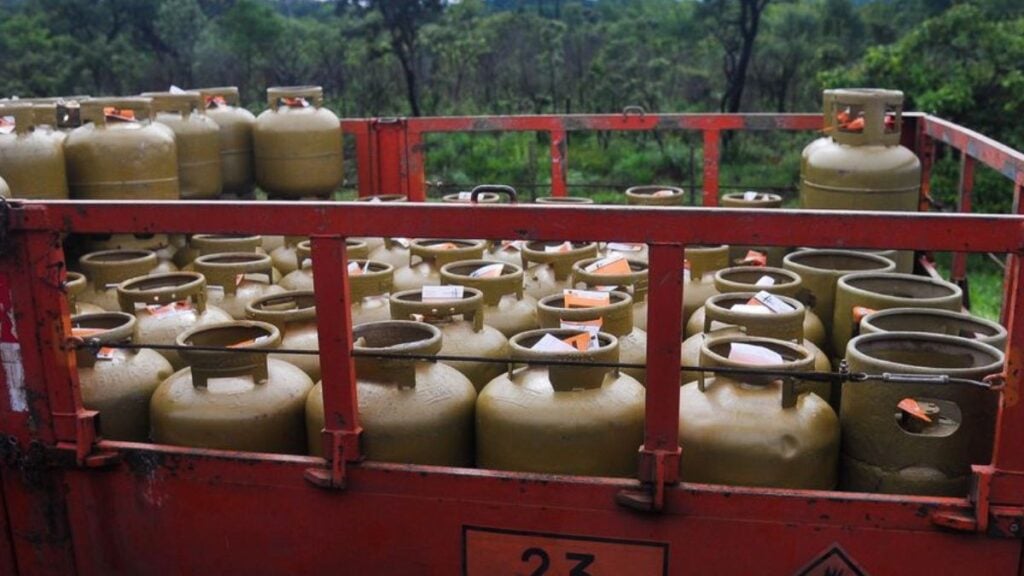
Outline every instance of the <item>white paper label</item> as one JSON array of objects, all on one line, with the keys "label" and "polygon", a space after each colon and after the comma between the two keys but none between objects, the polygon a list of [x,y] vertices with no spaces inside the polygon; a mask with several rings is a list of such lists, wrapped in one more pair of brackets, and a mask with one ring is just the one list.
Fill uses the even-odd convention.
[{"label": "white paper label", "polygon": [[177,86],[172,84],[169,88],[169,92],[172,94],[184,94],[185,92],[184,90]]},{"label": "white paper label", "polygon": [[2,361],[11,410],[15,412],[27,412],[28,409],[24,370],[20,348],[20,344],[12,342],[0,342],[0,361]]},{"label": "white paper label", "polygon": [[585,307],[604,306],[610,304],[610,295],[605,292],[589,290],[565,289],[563,292],[563,296],[566,307]]},{"label": "white paper label", "polygon": [[735,342],[730,344],[729,360],[745,364],[766,366],[784,364],[784,359],[780,354],[770,349],[761,346]]},{"label": "white paper label", "polygon": [[761,291],[754,295],[754,299],[770,309],[772,312],[779,313],[794,311],[794,308],[774,295],[765,291]]},{"label": "white paper label", "polygon": [[775,280],[772,276],[764,275],[755,282],[754,286],[759,287],[769,287],[775,285]]},{"label": "white paper label", "polygon": [[736,304],[731,307],[730,310],[735,312],[753,314],[772,315],[772,311],[765,306],[758,304],[753,305],[749,304]]},{"label": "white paper label", "polygon": [[643,244],[631,243],[609,242],[606,249],[619,252],[639,252],[643,250],[644,246]]},{"label": "white paper label", "polygon": [[560,322],[560,328],[575,330],[582,332],[588,332],[590,335],[590,340],[588,349],[593,350],[599,347],[598,333],[600,332],[600,326],[562,320]]},{"label": "white paper label", "polygon": [[755,191],[745,191],[742,198],[746,201],[753,201],[758,199],[759,193]]},{"label": "white paper label", "polygon": [[566,241],[556,246],[545,246],[545,253],[556,253],[567,252],[573,249],[571,242]]},{"label": "white paper label", "polygon": [[442,286],[423,286],[421,291],[422,297],[422,301],[437,301],[461,299],[463,297],[464,287],[459,285],[446,285]]},{"label": "white paper label", "polygon": [[592,272],[621,260],[624,260],[624,257],[618,255],[614,255],[596,261],[589,265],[585,267],[585,272]]},{"label": "white paper label", "polygon": [[463,202],[467,202],[471,201],[472,197],[472,191],[462,191],[464,192],[459,192],[457,197],[458,201]]},{"label": "white paper label", "polygon": [[378,197],[371,197],[369,201],[367,202],[372,203],[382,203],[382,200]]},{"label": "white paper label", "polygon": [[499,263],[483,266],[468,274],[472,278],[493,278],[500,277],[504,269],[504,264]]},{"label": "white paper label", "polygon": [[546,352],[567,352],[572,353],[577,351],[575,347],[550,334],[546,334],[532,346],[531,350]]}]

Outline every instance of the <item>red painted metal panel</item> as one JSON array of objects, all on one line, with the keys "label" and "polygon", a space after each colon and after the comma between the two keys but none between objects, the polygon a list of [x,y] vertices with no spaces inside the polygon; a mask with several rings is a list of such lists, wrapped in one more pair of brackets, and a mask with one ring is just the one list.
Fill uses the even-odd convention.
[{"label": "red painted metal panel", "polygon": [[[16,563],[14,547],[6,503],[6,497],[4,490],[0,489],[0,574],[15,576],[19,574]],[[3,471],[0,469],[0,487],[3,487]]]}]

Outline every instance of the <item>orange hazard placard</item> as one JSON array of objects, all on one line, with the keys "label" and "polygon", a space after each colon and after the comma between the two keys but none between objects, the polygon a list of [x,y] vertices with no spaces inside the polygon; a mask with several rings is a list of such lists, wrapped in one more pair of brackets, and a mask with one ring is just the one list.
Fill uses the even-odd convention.
[{"label": "orange hazard placard", "polygon": [[668,543],[636,541],[525,532],[466,526],[464,530],[464,575],[469,576],[543,575],[548,576],[580,575],[599,576],[623,575],[640,576],[660,576],[668,574]]}]

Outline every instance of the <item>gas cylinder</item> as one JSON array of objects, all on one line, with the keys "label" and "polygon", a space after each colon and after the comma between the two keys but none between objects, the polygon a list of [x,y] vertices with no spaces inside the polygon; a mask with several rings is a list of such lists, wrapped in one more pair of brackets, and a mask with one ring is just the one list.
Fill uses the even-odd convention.
[{"label": "gas cylinder", "polygon": [[952,335],[979,341],[1004,351],[1006,346],[1007,330],[998,323],[969,314],[940,309],[918,308],[893,308],[873,312],[862,318],[859,324],[859,334],[882,332],[921,332]]},{"label": "gas cylinder", "polygon": [[88,285],[87,281],[84,275],[77,272],[67,271],[64,285],[69,312],[72,315],[101,313],[106,310],[94,304],[78,301],[78,296],[85,291]]},{"label": "gas cylinder", "polygon": [[[796,298],[802,294],[802,279],[794,272],[779,268],[755,266],[742,266],[722,269],[715,273],[714,284],[719,293],[748,292],[764,292]],[[803,333],[805,338],[819,348],[826,346],[827,338],[822,321],[812,311],[807,310],[803,317]],[[704,332],[704,312],[703,307],[692,314],[686,326],[686,338]]]},{"label": "gas cylinder", "polygon": [[342,183],[342,137],[339,119],[329,110],[323,107],[323,90],[317,86],[273,87],[267,89],[268,109],[258,116],[253,131],[256,182],[273,198],[288,198],[329,197]]},{"label": "gas cylinder", "polygon": [[468,286],[480,290],[483,295],[484,316],[486,324],[497,329],[507,337],[538,327],[537,312],[537,301],[524,293],[522,268],[514,264],[495,262],[484,260],[468,260],[445,264],[440,271],[441,284]]},{"label": "gas cylinder", "polygon": [[553,205],[581,205],[592,204],[594,203],[593,199],[588,197],[560,196],[546,196],[535,198],[534,202],[538,204]]},{"label": "gas cylinder", "polygon": [[958,311],[962,309],[962,290],[953,283],[922,276],[894,273],[863,272],[850,274],[840,277],[837,283],[831,340],[837,356],[844,355],[848,341],[855,335],[860,319],[871,311],[902,307],[933,308]]},{"label": "gas cylinder", "polygon": [[201,256],[194,261],[195,271],[201,273],[206,279],[207,302],[223,310],[236,320],[246,319],[246,305],[259,297],[284,292],[283,288],[273,284],[273,268],[269,255],[240,252],[211,254]]},{"label": "gas cylinder", "polygon": [[[206,281],[203,275],[195,272],[175,272],[132,278],[118,285],[117,290],[121,310],[135,315],[137,320],[136,333],[139,343],[165,345],[176,344],[176,338],[184,331],[197,326],[230,321],[231,317],[227,312],[206,303]],[[186,365],[184,360],[175,350],[158,350],[177,371]]]},{"label": "gas cylinder", "polygon": [[633,301],[633,326],[646,331],[648,316],[647,294],[648,288],[648,264],[644,261],[627,259],[628,272],[624,273],[613,270],[608,272],[606,258],[593,258],[574,262],[572,270],[572,287],[605,291],[614,290],[628,293]]},{"label": "gas cylinder", "polygon": [[[921,178],[920,160],[912,151],[900,145],[902,122],[903,92],[875,89],[836,89],[825,101],[824,115],[836,121],[828,142],[815,144],[805,155],[806,159],[802,170],[800,190],[802,207],[809,209],[916,211],[918,207]],[[900,271],[910,271],[913,264],[913,252],[901,251],[897,258]]]},{"label": "gas cylinder", "polygon": [[478,260],[482,258],[485,245],[484,241],[472,240],[434,239],[413,240],[409,249],[410,256],[406,266],[396,269],[394,275],[394,290],[399,291],[416,289],[426,285],[437,285],[441,284],[440,269],[447,263],[465,260]]},{"label": "gas cylinder", "polygon": [[395,237],[397,238],[382,238],[383,244],[370,252],[367,258],[370,260],[388,264],[397,270],[408,265],[410,261],[410,252],[411,240],[407,238]]},{"label": "gas cylinder", "polygon": [[100,433],[107,440],[142,442],[148,441],[150,431],[149,410],[151,396],[158,386],[174,372],[170,363],[156,351],[149,349],[130,350],[107,347],[111,345],[132,342],[137,321],[133,315],[122,312],[103,312],[94,314],[75,315],[71,317],[72,337],[90,346],[76,349],[78,377],[84,408],[101,412]]},{"label": "gas cylinder", "polygon": [[223,194],[244,198],[253,196],[254,185],[253,152],[253,126],[256,120],[253,114],[239,105],[239,93],[237,87],[217,87],[198,89],[203,98],[207,117],[215,122],[219,127],[219,151],[222,169]]},{"label": "gas cylinder", "polygon": [[679,206],[684,205],[686,197],[685,189],[669,186],[647,185],[642,186],[636,186],[628,188],[625,193],[627,204],[633,205],[656,206]]},{"label": "gas cylinder", "polygon": [[10,198],[11,196],[10,188],[4,179],[0,176],[0,198]]},{"label": "gas cylinder", "polygon": [[[831,407],[817,395],[802,391],[798,373],[811,370],[814,361],[811,353],[800,345],[780,340],[735,335],[706,341],[701,349],[701,366],[712,368],[753,369],[750,373],[718,373],[713,378],[709,375],[683,386],[680,391],[679,444],[685,447],[680,462],[680,478],[686,482],[796,489],[832,490],[836,487],[840,437],[839,421]],[[763,368],[793,373],[792,378],[758,374]],[[768,359],[747,356],[750,352],[765,353]]]},{"label": "gas cylinder", "polygon": [[682,326],[685,328],[690,316],[703,305],[707,298],[719,293],[714,282],[715,272],[729,266],[729,247],[725,245],[718,246],[689,246],[685,248]]},{"label": "gas cylinder", "polygon": [[[447,356],[462,356],[495,359],[504,359],[509,356],[508,339],[496,329],[485,324],[482,292],[474,288],[463,287],[461,297],[423,301],[422,289],[394,292],[390,295],[390,311],[393,319],[398,320],[416,319],[439,327],[443,335],[443,344],[440,354]],[[488,382],[504,370],[506,366],[500,363],[477,361],[450,361],[443,361],[466,375],[478,391]]]},{"label": "gas cylinder", "polygon": [[[724,194],[720,199],[719,205],[724,208],[763,209],[771,209],[780,208],[783,203],[783,198],[777,194],[754,191],[741,192]],[[736,264],[743,263],[748,260],[748,254],[752,251],[765,255],[767,266],[780,267],[783,259],[787,252],[786,247],[772,246],[761,246],[731,245],[729,258],[731,263]]]},{"label": "gas cylinder", "polygon": [[182,349],[181,354],[188,367],[177,372],[159,385],[151,400],[152,440],[158,443],[212,449],[294,454],[305,454],[305,401],[314,384],[302,370],[287,362],[273,358],[261,351],[278,347],[281,338],[278,329],[270,324],[252,321],[234,321],[196,327],[179,335],[176,341],[179,346],[232,347],[232,352]]},{"label": "gas cylinder", "polygon": [[[355,199],[359,202],[378,203],[408,202],[407,196],[402,194],[380,194],[376,195],[361,196]],[[384,246],[384,238],[378,237],[354,237],[349,239],[365,242],[369,251],[373,252]],[[404,266],[407,261],[407,254],[400,264]]]},{"label": "gas cylinder", "polygon": [[[538,319],[542,328],[567,328],[576,329],[589,323],[596,324],[600,331],[615,336],[618,342],[620,362],[631,364],[646,365],[647,339],[647,332],[635,327],[633,321],[633,304],[631,296],[624,292],[612,291],[608,293],[608,304],[584,307],[567,307],[566,296],[558,294],[545,297],[539,301],[537,307]],[[622,372],[634,378],[642,384],[646,382],[646,370],[642,368],[623,368]]]},{"label": "gas cylinder", "polygon": [[[419,360],[400,360],[356,356],[356,366],[359,419],[363,430],[360,440],[362,451],[368,460],[427,465],[468,467],[473,463],[475,388],[464,375],[445,363]],[[353,326],[354,349],[355,353],[404,354],[425,356],[436,355],[442,348],[442,331],[428,324],[406,321],[382,321]],[[308,397],[306,406],[309,453],[316,456],[324,455],[321,432],[325,423],[322,384],[317,384]]]},{"label": "gas cylinder", "polygon": [[[1004,359],[1002,352],[979,341],[939,334],[891,332],[860,335],[849,342],[846,357],[851,371],[877,375],[886,374],[890,381],[879,379],[844,383],[840,416],[843,437],[841,488],[852,491],[963,497],[967,495],[972,478],[971,464],[986,465],[990,463],[1000,396],[999,391],[974,383],[1001,371]],[[897,375],[943,375],[967,381],[900,381]]]},{"label": "gas cylinder", "polygon": [[523,267],[522,249],[526,242],[521,240],[502,240],[488,242],[488,246],[483,257],[486,260],[494,262],[501,262],[515,265]]},{"label": "gas cylinder", "polygon": [[206,110],[199,92],[172,93],[168,92],[149,92],[141,95],[152,98],[155,121],[170,128],[174,133],[177,146],[177,159],[180,196],[185,200],[213,199],[221,194],[223,183],[220,144],[220,129],[217,123],[206,115]]},{"label": "gas cylinder", "polygon": [[[290,291],[263,295],[246,304],[245,309],[247,319],[273,324],[281,332],[281,341],[280,348],[290,350],[308,350],[315,351],[319,349],[315,300],[312,291]],[[269,357],[289,362],[303,370],[313,382],[319,381],[321,374],[320,364],[318,355],[301,354],[273,354]]]},{"label": "gas cylinder", "polygon": [[391,318],[389,297],[392,290],[394,269],[390,265],[364,260],[354,260],[359,267],[360,272],[356,274],[350,271],[349,276],[349,294],[351,302],[352,325],[370,322],[388,320]]},{"label": "gas cylinder", "polygon": [[297,245],[306,239],[301,236],[284,236],[284,243],[270,253],[274,268],[280,272],[282,276],[286,276],[300,267],[299,256],[297,252]]},{"label": "gas cylinder", "polygon": [[571,276],[573,264],[578,261],[597,256],[598,247],[596,243],[570,242],[531,241],[521,246],[521,255],[525,276],[524,287],[527,294],[538,300],[553,294],[560,294],[564,289],[571,288]]},{"label": "gas cylinder", "polygon": [[10,101],[0,104],[0,118],[13,118],[13,125],[0,119],[0,176],[6,181],[11,197],[25,199],[68,199],[68,188],[64,150],[60,141],[53,138],[44,130],[35,130],[33,104]]},{"label": "gas cylinder", "polygon": [[[632,477],[636,475],[638,448],[643,441],[645,390],[634,378],[606,367],[600,367],[532,364],[503,373],[494,379],[480,392],[476,410],[477,465],[481,468],[530,472],[595,476]],[[528,361],[566,361],[602,363],[616,363],[619,359],[617,338],[609,334],[597,333],[597,346],[582,352],[575,349],[547,351],[533,348],[544,338],[562,340],[580,335],[581,331],[564,329],[541,329],[515,335],[511,341],[513,358]]]},{"label": "gas cylinder", "polygon": [[175,200],[180,199],[177,151],[174,133],[164,125],[153,122],[152,100],[148,98],[103,98],[84,101],[81,105],[83,125],[71,131],[64,144],[70,193],[74,199],[103,200]]},{"label": "gas cylinder", "polygon": [[[797,273],[801,278],[803,287],[796,297],[807,304],[809,309],[821,320],[828,338],[831,334],[835,299],[836,285],[838,278],[845,274],[864,271],[890,272],[896,267],[892,261],[877,255],[841,250],[805,250],[789,254],[784,258],[783,265],[784,269]],[[832,357],[833,347],[829,341],[823,350]]]},{"label": "gas cylinder", "polygon": [[157,265],[157,258],[154,252],[146,250],[112,250],[88,253],[79,259],[80,268],[88,280],[88,287],[76,298],[80,302],[92,304],[108,311],[119,311],[120,307],[116,288],[118,284],[128,279],[151,274]]},{"label": "gas cylinder", "polygon": [[58,129],[58,121],[59,109],[56,99],[32,99],[33,121],[34,126],[33,131],[38,133],[42,136],[51,140],[57,145],[62,147],[67,135],[65,131]]},{"label": "gas cylinder", "polygon": [[95,234],[87,236],[81,244],[87,251],[92,252],[114,250],[151,251],[155,253],[158,260],[156,266],[149,273],[161,273],[177,271],[178,267],[173,260],[177,257],[178,248],[168,234],[134,234],[114,233],[116,234],[99,235]]},{"label": "gas cylinder", "polygon": [[[175,254],[175,261],[184,269],[188,270],[193,268],[193,261],[199,256],[222,253],[235,253],[242,252],[258,254],[265,254],[262,245],[263,237],[258,235],[210,234],[194,234],[188,240],[188,246]],[[275,282],[279,277],[279,273],[275,268]]]},{"label": "gas cylinder", "polygon": [[648,245],[643,243],[619,242],[611,241],[600,246],[600,254],[605,257],[620,256],[627,259],[647,263],[649,258],[648,253]]},{"label": "gas cylinder", "polygon": [[[314,290],[311,245],[310,240],[303,240],[297,244],[295,250],[297,269],[291,272],[281,279],[278,284],[287,290]],[[362,262],[361,266],[365,267],[365,259],[368,253],[365,243],[352,239],[346,239],[346,256],[351,267],[352,263],[358,260]],[[380,271],[379,267],[371,266],[366,272]],[[350,268],[350,273],[354,276],[356,272]],[[361,267],[360,272],[365,272]]]},{"label": "gas cylinder", "polygon": [[[777,339],[796,343],[811,353],[815,371],[830,371],[831,365],[828,356],[804,335],[806,309],[800,301],[787,296],[775,295],[775,299],[783,305],[776,304],[778,311],[766,306],[749,304],[755,292],[730,292],[710,297],[706,303],[700,332],[688,337],[682,344],[681,361],[684,366],[699,366],[702,346],[708,341],[739,334],[753,337]],[[807,382],[805,388],[828,402],[832,397],[831,384],[827,382]],[[700,371],[682,371],[681,382],[685,384],[699,379]]]}]

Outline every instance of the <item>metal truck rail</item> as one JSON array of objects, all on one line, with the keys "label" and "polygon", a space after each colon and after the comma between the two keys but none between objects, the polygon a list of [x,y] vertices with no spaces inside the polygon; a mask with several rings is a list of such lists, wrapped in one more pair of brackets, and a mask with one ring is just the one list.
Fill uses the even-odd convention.
[{"label": "metal truck rail", "polygon": [[[589,206],[395,204],[284,202],[9,202],[0,209],[0,345],[4,367],[0,395],[2,510],[0,517],[0,574],[37,575],[181,574],[514,574],[559,575],[727,573],[869,574],[1022,573],[1024,503],[1024,406],[1020,401],[1024,339],[1024,286],[1020,259],[1024,246],[1024,216]],[[975,466],[971,494],[954,498],[752,488],[680,483],[678,432],[683,251],[686,245],[724,243],[789,246],[884,248],[1010,254],[1004,309],[1009,341],[992,463]],[[586,478],[368,462],[361,458],[346,258],[346,236],[396,236],[432,238],[618,240],[650,245],[649,335],[645,434],[635,479]],[[98,414],[81,406],[64,288],[63,233],[233,233],[310,235],[312,242],[326,421],[324,457],[273,455],[106,441],[98,434]],[[470,119],[346,120],[341,124],[358,136],[361,193],[401,192],[422,200],[421,134],[437,130],[609,130],[698,129],[705,133],[705,204],[713,204],[717,171],[716,144],[723,129],[813,129],[821,125],[820,115],[625,115]],[[969,208],[971,174],[978,161],[1011,178],[1017,196],[1024,184],[1024,155],[958,126],[929,116],[908,115],[907,138],[924,158],[925,185],[936,141],[963,152],[962,207]],[[566,189],[553,178],[552,194],[564,194]],[[553,136],[552,153],[566,158]]]}]

